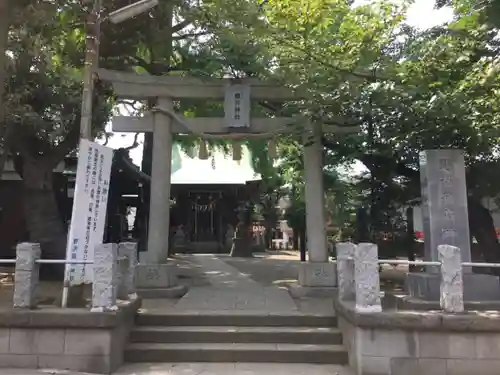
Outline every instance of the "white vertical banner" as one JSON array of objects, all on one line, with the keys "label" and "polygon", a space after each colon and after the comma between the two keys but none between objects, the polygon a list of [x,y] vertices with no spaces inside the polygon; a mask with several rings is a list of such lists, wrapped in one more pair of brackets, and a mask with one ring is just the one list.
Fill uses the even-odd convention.
[{"label": "white vertical banner", "polygon": [[[81,140],[79,151],[71,221],[69,230],[66,255],[68,261],[93,261],[95,246],[103,241],[104,230],[106,221],[106,212],[110,181],[111,167],[113,156],[113,149],[98,144],[87,140]],[[66,264],[65,285],[75,285],[93,282],[93,268],[91,264]]]}]

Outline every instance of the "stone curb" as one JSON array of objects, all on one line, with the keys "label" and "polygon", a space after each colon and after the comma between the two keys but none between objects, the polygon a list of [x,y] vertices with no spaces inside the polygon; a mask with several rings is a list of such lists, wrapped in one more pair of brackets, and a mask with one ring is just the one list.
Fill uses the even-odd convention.
[{"label": "stone curb", "polygon": [[445,313],[441,311],[388,311],[368,313],[355,312],[355,302],[347,301],[339,301],[336,297],[334,300],[334,307],[338,315],[343,317],[356,326],[364,328],[377,328],[426,331],[484,332],[500,332],[500,313],[496,311],[487,312],[483,311],[458,313]]},{"label": "stone curb", "polygon": [[73,308],[61,309],[63,308],[43,308],[30,310],[26,309],[10,309],[0,310],[0,327],[5,327],[10,328],[14,327],[19,328],[103,328],[116,327],[125,319],[135,314],[137,310],[141,307],[142,302],[141,298],[137,298],[130,301],[124,301],[119,304],[119,310],[114,312],[91,312],[87,309]]}]

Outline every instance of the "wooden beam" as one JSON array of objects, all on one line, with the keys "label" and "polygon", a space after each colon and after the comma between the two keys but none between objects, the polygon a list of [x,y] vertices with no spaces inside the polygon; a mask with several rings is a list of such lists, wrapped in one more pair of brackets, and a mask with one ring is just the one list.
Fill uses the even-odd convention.
[{"label": "wooden beam", "polygon": [[[273,132],[280,130],[280,133],[288,133],[297,129],[295,119],[289,118],[255,118],[251,120],[251,127],[247,128],[229,128],[224,125],[224,119],[220,118],[190,118],[179,116],[186,124],[188,129],[196,133],[202,133],[221,136],[239,134],[259,134]],[[144,117],[122,116],[113,116],[112,129],[115,132],[153,132],[153,115],[149,114]],[[351,133],[359,131],[360,127],[342,127],[331,125],[324,125],[322,130],[326,133]],[[184,125],[180,124],[174,120],[172,125],[173,127],[172,132],[178,134],[184,134],[189,133]]]},{"label": "wooden beam", "polygon": [[225,86],[231,84],[232,82],[251,85],[251,98],[257,100],[266,100],[281,101],[298,100],[302,97],[296,93],[291,89],[269,82],[265,82],[250,78],[238,80],[211,78],[204,78],[173,76],[154,76],[147,74],[141,74],[108,70],[104,69],[98,69],[97,72],[99,79],[111,82],[115,92],[120,98],[139,99],[144,99],[154,97],[169,97],[174,99],[191,98],[206,98],[219,99],[224,98],[225,90]]}]

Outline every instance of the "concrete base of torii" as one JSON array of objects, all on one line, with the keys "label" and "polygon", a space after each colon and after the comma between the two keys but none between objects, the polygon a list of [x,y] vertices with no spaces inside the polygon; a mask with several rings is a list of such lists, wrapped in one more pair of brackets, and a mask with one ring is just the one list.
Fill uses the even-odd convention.
[{"label": "concrete base of torii", "polygon": [[294,284],[289,287],[289,291],[292,296],[297,298],[306,297],[331,297],[336,290],[337,282],[337,268],[335,263],[327,262],[304,262],[299,265],[298,284]]},{"label": "concrete base of torii", "polygon": [[137,294],[143,298],[179,298],[187,293],[187,287],[183,285],[178,285],[177,268],[175,265],[167,264],[139,264],[137,267],[136,281],[137,289]]}]

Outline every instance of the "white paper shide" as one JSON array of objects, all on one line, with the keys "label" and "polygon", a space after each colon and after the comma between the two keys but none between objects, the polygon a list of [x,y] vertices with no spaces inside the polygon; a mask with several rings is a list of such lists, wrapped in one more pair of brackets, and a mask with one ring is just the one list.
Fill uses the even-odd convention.
[{"label": "white paper shide", "polygon": [[[93,261],[95,246],[103,241],[111,168],[113,153],[113,149],[85,140],[81,140],[79,151],[75,189],[71,222],[67,246],[67,261]],[[91,264],[68,264],[66,268],[66,280],[71,285],[93,282],[93,268]]]}]

